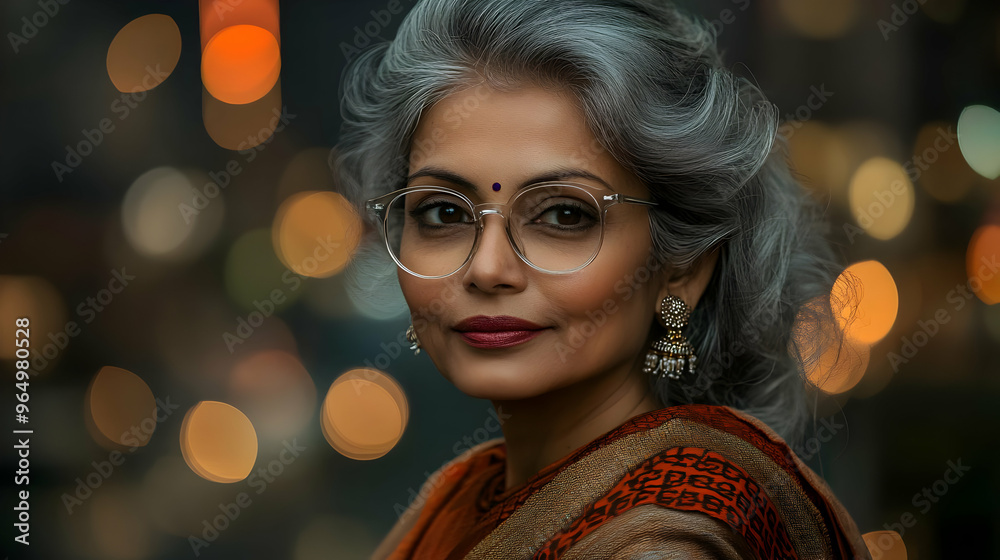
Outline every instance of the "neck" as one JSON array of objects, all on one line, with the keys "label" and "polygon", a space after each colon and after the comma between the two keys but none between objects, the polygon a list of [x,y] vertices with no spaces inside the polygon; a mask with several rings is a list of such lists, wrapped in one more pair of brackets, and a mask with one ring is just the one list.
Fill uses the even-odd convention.
[{"label": "neck", "polygon": [[585,445],[635,416],[661,408],[641,372],[634,368],[628,368],[621,371],[608,373],[535,397],[513,401],[493,401],[493,405],[505,420],[502,425],[506,448],[505,491],[520,485],[543,468]]}]

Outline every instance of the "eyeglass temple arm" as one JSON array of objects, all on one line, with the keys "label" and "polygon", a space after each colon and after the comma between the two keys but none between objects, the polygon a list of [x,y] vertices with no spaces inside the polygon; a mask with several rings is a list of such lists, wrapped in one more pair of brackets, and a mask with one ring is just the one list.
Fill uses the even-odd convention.
[{"label": "eyeglass temple arm", "polygon": [[657,206],[660,204],[658,202],[640,199],[621,194],[622,193],[617,193],[613,195],[605,195],[605,200],[613,200],[617,202],[625,202],[632,203],[641,204],[649,206]]}]

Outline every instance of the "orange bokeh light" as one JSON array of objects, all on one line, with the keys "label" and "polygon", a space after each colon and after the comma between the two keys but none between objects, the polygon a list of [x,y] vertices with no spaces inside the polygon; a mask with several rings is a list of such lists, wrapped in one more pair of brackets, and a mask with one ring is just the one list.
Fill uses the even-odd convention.
[{"label": "orange bokeh light", "polygon": [[277,82],[281,67],[280,48],[276,37],[269,30],[253,25],[242,24],[226,27],[214,35],[207,43],[202,54],[202,80],[209,93],[221,101],[232,104],[244,104],[253,102],[265,96]]},{"label": "orange bokeh light", "polygon": [[362,226],[359,217],[349,202],[341,194],[325,191],[305,191],[293,195],[284,202],[277,212],[272,231],[272,237],[275,253],[288,269],[300,275],[317,278],[329,277],[341,271],[351,259],[360,242]]},{"label": "orange bokeh light", "polygon": [[898,310],[898,293],[895,282],[887,269],[879,261],[869,260],[853,264],[841,273],[834,285],[831,302],[840,327],[847,336],[857,342],[872,345],[887,335],[895,320]]},{"label": "orange bokeh light", "polygon": [[131,21],[120,30],[109,45],[106,62],[108,74],[112,82],[119,91],[127,93],[141,92],[153,89],[168,77],[176,67],[181,53],[182,44],[180,30],[172,18],[163,14],[149,14]]},{"label": "orange bokeh light", "polygon": [[247,477],[251,471],[256,459],[258,448],[256,433],[250,421],[241,411],[230,405],[215,401],[202,401],[190,409],[186,414],[181,428],[180,441],[182,454],[186,463],[196,474],[210,481],[226,483],[237,482]]},{"label": "orange bokeh light", "polygon": [[998,261],[1000,256],[1000,225],[988,224],[977,229],[971,239],[968,247],[966,265],[969,284],[975,294],[985,303],[992,305],[1000,302],[1000,278]]},{"label": "orange bokeh light", "polygon": [[87,421],[97,433],[93,433],[100,444],[108,443],[96,436],[101,435],[115,445],[145,446],[154,432],[156,425],[156,404],[152,391],[142,379],[133,373],[117,367],[105,366],[95,375],[88,388],[85,401],[85,417]]},{"label": "orange bokeh light", "polygon": [[382,456],[392,449],[402,436],[408,420],[408,406],[406,398],[397,382],[386,374],[370,368],[362,368],[349,371],[337,378],[331,386],[324,400],[321,413],[321,427],[324,436],[332,447],[345,456],[359,460],[371,460]]}]

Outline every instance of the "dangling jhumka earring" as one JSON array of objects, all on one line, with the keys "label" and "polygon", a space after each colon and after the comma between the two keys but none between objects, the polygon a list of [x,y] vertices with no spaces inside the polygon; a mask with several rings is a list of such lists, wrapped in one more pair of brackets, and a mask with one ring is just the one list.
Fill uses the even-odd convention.
[{"label": "dangling jhumka earring", "polygon": [[673,295],[668,295],[661,301],[660,322],[667,330],[667,334],[662,338],[654,343],[647,354],[643,370],[645,374],[677,380],[687,371],[694,372],[697,359],[693,352],[693,348],[682,333],[683,328],[687,325],[690,313],[689,309],[683,300]]},{"label": "dangling jhumka earring", "polygon": [[413,325],[411,324],[406,331],[405,335],[407,340],[410,342],[410,349],[414,350],[414,354],[417,355],[420,353],[420,343],[418,339]]}]

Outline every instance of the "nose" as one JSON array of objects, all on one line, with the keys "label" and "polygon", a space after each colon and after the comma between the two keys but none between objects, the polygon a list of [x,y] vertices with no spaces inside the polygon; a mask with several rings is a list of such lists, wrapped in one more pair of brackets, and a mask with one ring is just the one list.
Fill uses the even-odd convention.
[{"label": "nose", "polygon": [[515,252],[507,237],[503,215],[487,213],[482,216],[483,229],[479,234],[479,239],[472,258],[464,273],[463,282],[467,289],[474,287],[486,293],[497,293],[505,291],[516,292],[524,289],[526,280],[526,265]]}]

